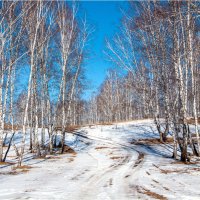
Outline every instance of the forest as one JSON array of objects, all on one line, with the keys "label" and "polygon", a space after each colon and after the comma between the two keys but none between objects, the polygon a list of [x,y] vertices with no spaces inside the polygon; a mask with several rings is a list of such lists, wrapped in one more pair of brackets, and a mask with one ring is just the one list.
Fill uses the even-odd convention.
[{"label": "forest", "polygon": [[[113,125],[113,129],[124,128],[121,124],[139,120],[151,120],[157,134],[158,143],[164,145],[170,144],[172,149],[169,156],[172,160],[179,160],[183,164],[190,163],[194,159],[198,160],[200,156],[200,72],[200,2],[191,0],[185,1],[129,1],[121,19],[118,23],[119,29],[112,37],[105,38],[105,48],[104,52],[105,58],[113,67],[107,70],[105,79],[92,95],[87,99],[83,99],[83,94],[90,86],[85,75],[87,68],[85,63],[90,59],[91,51],[88,44],[95,30],[93,24],[88,23],[87,16],[83,17],[79,15],[80,8],[77,1],[55,1],[51,0],[25,1],[12,1],[2,0],[0,4],[0,162],[0,166],[10,162],[9,154],[15,155],[15,163],[17,167],[23,167],[27,153],[38,159],[43,158],[48,155],[65,155],[66,148],[70,148],[67,139],[73,135],[84,137],[79,129],[88,126],[89,132],[92,127],[99,126],[102,133],[109,126]],[[147,192],[144,188],[143,193]],[[141,155],[145,155],[144,151]]]}]

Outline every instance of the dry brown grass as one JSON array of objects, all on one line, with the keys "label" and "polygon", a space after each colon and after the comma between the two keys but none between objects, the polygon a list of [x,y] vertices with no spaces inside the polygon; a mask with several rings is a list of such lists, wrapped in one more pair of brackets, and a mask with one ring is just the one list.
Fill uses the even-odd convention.
[{"label": "dry brown grass", "polygon": [[158,194],[147,189],[143,188],[143,193],[155,199],[163,200],[167,200],[167,198],[162,195]]},{"label": "dry brown grass", "polygon": [[194,171],[200,171],[200,168],[195,167],[197,168],[192,168],[189,170]]},{"label": "dry brown grass", "polygon": [[[189,118],[185,120],[187,121],[186,122],[189,124],[195,124],[195,122],[194,118]],[[198,120],[198,124],[200,124],[200,117],[198,117],[197,122]]]},{"label": "dry brown grass", "polygon": [[16,175],[20,173],[16,171],[11,171],[9,172],[0,172],[0,175]]},{"label": "dry brown grass", "polygon": [[16,163],[8,162],[0,162],[0,165],[14,165]]},{"label": "dry brown grass", "polygon": [[120,159],[123,159],[125,157],[120,156],[122,157],[118,156],[111,156],[113,157],[109,157],[114,160]]},{"label": "dry brown grass", "polygon": [[[69,125],[71,126],[67,126],[65,129],[66,132],[71,133],[75,131],[81,127],[77,125]],[[4,130],[8,130],[6,131],[12,130],[12,125],[11,124],[7,124],[7,122],[4,126]],[[13,127],[15,131],[17,130],[21,130],[22,128],[22,126],[20,125],[14,125]],[[55,127],[55,131],[62,131],[62,127]]]},{"label": "dry brown grass", "polygon": [[96,150],[99,150],[108,148],[110,147],[102,146],[98,146],[100,147],[95,147]]},{"label": "dry brown grass", "polygon": [[47,158],[45,159],[61,159],[61,157],[57,156],[50,155],[49,157],[49,155],[45,157]]},{"label": "dry brown grass", "polygon": [[32,167],[27,165],[22,165],[24,166],[18,166],[13,168],[13,170],[19,173],[25,173],[29,172]]},{"label": "dry brown grass", "polygon": [[72,148],[66,145],[64,145],[64,153],[67,153],[75,155],[77,154]]},{"label": "dry brown grass", "polygon": [[[81,127],[79,126],[72,125],[65,127],[65,131],[69,133],[72,133]],[[53,130],[58,131],[62,131],[62,127],[55,127],[55,129]]]},{"label": "dry brown grass", "polygon": [[[162,169],[156,165],[154,163],[153,166],[154,166],[158,169],[159,169],[161,173],[166,174],[175,173],[182,174],[187,173],[191,173],[195,171],[199,171],[198,172],[200,171],[200,167],[196,167],[190,168],[190,167],[179,169],[175,168],[177,169],[169,169],[171,170],[167,169]],[[182,162],[171,162],[174,164],[185,164]],[[186,164],[190,164],[192,163],[188,163]]]},{"label": "dry brown grass", "polygon": [[16,166],[12,167],[12,171],[6,172],[0,172],[0,175],[17,175],[22,173],[26,173],[30,171],[29,170],[33,167],[26,165],[22,165],[24,166]]},{"label": "dry brown grass", "polygon": [[162,200],[167,200],[167,198],[162,195],[156,193],[152,191],[150,191],[150,190],[140,186],[136,186],[137,192],[143,194],[144,194],[152,198]]},{"label": "dry brown grass", "polygon": [[190,165],[197,164],[200,162],[186,162],[178,161],[174,161],[170,163],[173,164],[177,164],[184,165],[182,164],[186,165]]},{"label": "dry brown grass", "polygon": [[126,123],[129,122],[127,123],[132,122],[137,122],[149,120],[153,120],[153,118],[143,118],[145,119],[140,119],[126,120],[120,120],[112,123],[115,124],[122,123]]},{"label": "dry brown grass", "polygon": [[23,166],[19,166],[13,167],[13,170],[19,170],[17,169],[23,170],[27,170],[33,168],[31,166],[25,165],[21,165]]},{"label": "dry brown grass", "polygon": [[161,173],[167,174],[172,173],[177,173],[181,174],[185,173],[189,173],[193,171],[200,171],[200,168],[190,168],[186,169],[180,169],[166,170],[160,169]]},{"label": "dry brown grass", "polygon": [[[163,144],[163,142],[161,142],[159,138],[149,138],[145,139],[140,139],[136,141],[132,141],[131,144],[145,144],[150,145],[159,144]],[[171,136],[169,139],[168,137],[164,143],[169,144],[173,143],[173,139]]]},{"label": "dry brown grass", "polygon": [[69,133],[71,133],[75,131],[81,127],[79,126],[70,126],[66,127],[65,131]]},{"label": "dry brown grass", "polygon": [[[7,123],[4,125],[4,130],[12,130],[12,125]],[[14,125],[13,128],[16,132],[16,130],[21,130],[22,128],[22,126],[18,125]]]}]

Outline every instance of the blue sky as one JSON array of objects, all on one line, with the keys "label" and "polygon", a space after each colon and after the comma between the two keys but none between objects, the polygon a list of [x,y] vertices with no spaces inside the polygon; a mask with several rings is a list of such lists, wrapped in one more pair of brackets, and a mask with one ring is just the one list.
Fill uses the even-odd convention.
[{"label": "blue sky", "polygon": [[[91,94],[97,90],[103,81],[106,75],[106,71],[114,65],[107,60],[105,54],[104,56],[103,50],[106,50],[105,45],[105,38],[112,38],[117,31],[120,25],[120,21],[122,17],[122,14],[119,8],[123,8],[127,5],[127,1],[87,1],[79,0],[79,8],[78,17],[82,18],[86,16],[88,24],[94,27],[94,31],[91,36],[88,45],[89,53],[89,57],[84,64],[85,72],[88,84],[87,85],[88,89],[84,91],[83,99],[90,99]],[[24,68],[20,69],[17,73],[17,80],[19,85],[25,90],[27,85],[30,71],[29,65],[25,65]],[[17,94],[21,94],[21,88],[17,93]],[[52,95],[57,97],[57,93]],[[21,74],[23,78],[19,75]]]},{"label": "blue sky", "polygon": [[95,32],[91,35],[91,39],[89,42],[88,47],[90,51],[89,54],[89,59],[86,61],[85,66],[86,72],[86,76],[89,81],[89,85],[90,89],[86,90],[83,98],[87,99],[91,96],[92,92],[97,90],[97,89],[104,80],[106,74],[106,70],[112,66],[112,63],[107,61],[105,56],[103,52],[105,49],[105,38],[111,38],[117,30],[120,25],[120,22],[122,15],[120,11],[120,7],[124,7],[127,2],[119,1],[81,1],[79,7],[79,14],[84,16],[86,13],[87,22],[95,27]]}]

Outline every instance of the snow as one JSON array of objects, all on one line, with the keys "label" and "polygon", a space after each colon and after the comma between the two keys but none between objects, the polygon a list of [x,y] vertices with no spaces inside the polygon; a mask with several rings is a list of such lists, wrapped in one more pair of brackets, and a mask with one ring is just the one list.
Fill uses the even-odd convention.
[{"label": "snow", "polygon": [[[78,131],[78,134],[84,135],[88,138],[67,134],[66,143],[76,150],[76,154],[53,155],[49,155],[44,159],[34,159],[30,153],[26,152],[24,165],[32,167],[26,171],[18,170],[20,172],[15,174],[9,174],[14,171],[13,166],[0,165],[0,199],[69,199],[78,200],[82,199],[86,200],[135,199],[159,199],[199,199],[200,195],[200,165],[198,160],[193,158],[194,164],[186,165],[172,159],[172,144],[131,144],[132,141],[137,141],[140,139],[159,138],[152,120],[139,120],[137,121],[129,122],[103,126],[99,125],[90,127],[84,127]],[[12,150],[9,155],[8,161],[15,162],[14,151]],[[15,136],[15,140],[20,139],[20,134]]]}]

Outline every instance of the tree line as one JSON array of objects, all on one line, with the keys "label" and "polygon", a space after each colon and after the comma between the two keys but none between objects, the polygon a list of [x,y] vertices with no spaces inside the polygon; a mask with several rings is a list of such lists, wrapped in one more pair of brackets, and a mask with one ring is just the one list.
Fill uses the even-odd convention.
[{"label": "tree line", "polygon": [[[189,1],[154,1],[130,2],[128,11],[123,12],[124,16],[120,25],[119,32],[111,39],[107,39],[106,44],[106,56],[119,69],[110,70],[107,75],[97,94],[91,98],[89,106],[87,107],[91,114],[88,121],[101,123],[117,121],[124,121],[133,119],[154,118],[155,123],[160,136],[161,142],[165,142],[170,133],[173,138],[173,157],[177,159],[177,151],[181,151],[181,159],[184,163],[189,160],[190,148],[193,155],[200,156],[200,148],[198,122],[200,115],[200,69],[199,65],[200,47],[199,29],[200,5],[198,1]],[[194,131],[191,131],[191,122],[193,123]],[[126,73],[121,72],[120,69]]]},{"label": "tree line", "polygon": [[[53,142],[56,136],[56,129],[59,129],[61,133],[61,154],[64,150],[65,128],[71,124],[77,124],[81,122],[80,114],[82,111],[82,102],[80,97],[85,86],[85,79],[83,65],[88,53],[86,46],[91,30],[86,21],[86,19],[78,17],[78,7],[75,2],[55,1],[49,1],[40,0],[36,1],[1,1],[0,4],[0,162],[5,160],[11,145],[13,146],[18,157],[18,162],[21,166],[25,149],[25,143],[29,137],[29,150],[39,156],[41,156],[41,151],[45,149],[52,153],[56,144]],[[16,145],[13,139],[17,129],[22,130],[20,145]],[[8,137],[7,130],[11,130],[12,136]],[[9,138],[7,148],[4,147],[6,142]],[[48,137],[48,143],[45,142]]]}]

